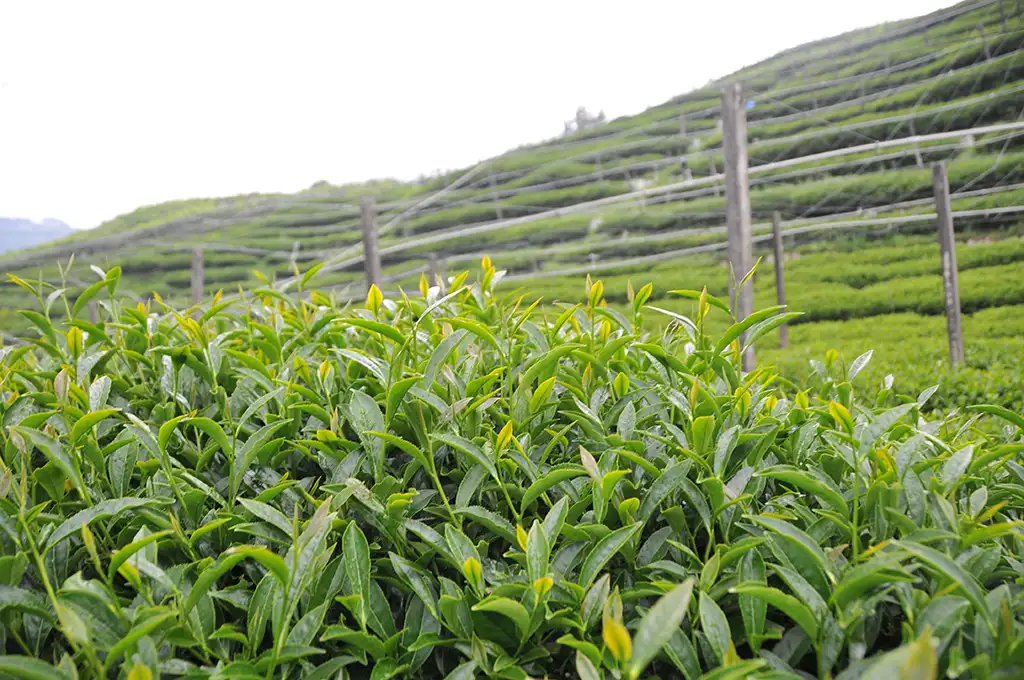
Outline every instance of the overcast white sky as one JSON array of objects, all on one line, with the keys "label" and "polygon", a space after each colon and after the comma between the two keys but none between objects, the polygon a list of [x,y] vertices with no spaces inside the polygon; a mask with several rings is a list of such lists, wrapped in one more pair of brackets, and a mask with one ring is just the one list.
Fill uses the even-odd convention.
[{"label": "overcast white sky", "polygon": [[[517,145],[555,136],[579,104],[615,116],[636,112],[796,44],[879,22],[914,16],[951,4],[953,0],[775,0],[579,1],[535,0],[291,2],[61,2],[0,0],[0,217],[59,218],[84,229],[139,206],[179,198],[298,190],[324,179],[337,183],[387,176],[408,179],[441,168],[463,167]],[[733,22],[732,43],[725,45],[725,21]]]}]

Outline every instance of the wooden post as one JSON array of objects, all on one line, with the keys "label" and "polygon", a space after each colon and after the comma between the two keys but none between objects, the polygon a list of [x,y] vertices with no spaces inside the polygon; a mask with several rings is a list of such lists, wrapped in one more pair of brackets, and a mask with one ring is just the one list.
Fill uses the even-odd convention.
[{"label": "wooden post", "polygon": [[601,159],[601,154],[599,150],[597,153],[596,165],[597,167],[596,171],[598,176],[598,181],[603,180],[603,173]]},{"label": "wooden post", "polygon": [[[709,167],[709,174],[713,176],[718,174],[714,157],[713,151],[709,149],[708,151]],[[714,195],[717,197],[721,194],[717,182],[713,184]]]},{"label": "wooden post", "polygon": [[687,132],[686,123],[686,115],[682,114],[680,117],[680,133],[679,131],[680,136],[685,137]]},{"label": "wooden post", "polygon": [[192,301],[193,305],[197,305],[202,302],[204,294],[204,255],[202,247],[194,247],[192,250],[192,264],[191,287]]},{"label": "wooden post", "polygon": [[[784,257],[781,217],[780,212],[774,211],[772,218],[775,277],[778,305],[785,305]],[[780,328],[780,347],[784,349],[788,346],[788,325],[784,324]]]},{"label": "wooden post", "polygon": [[371,195],[361,199],[361,221],[367,288],[374,284],[381,288],[381,266],[378,248],[378,239],[376,219],[376,201]]},{"label": "wooden post", "polygon": [[[726,206],[729,260],[737,284],[752,268],[752,227],[749,191],[746,117],[745,99],[740,83],[731,83],[722,90],[722,106],[724,165],[727,206]],[[736,318],[741,321],[753,312],[753,281],[749,282],[738,291],[730,291],[730,297],[737,300]],[[745,371],[753,371],[755,364],[754,350],[750,348],[743,355],[742,365]]]},{"label": "wooden post", "polygon": [[438,285],[439,268],[438,267],[438,256],[434,253],[429,253],[428,258],[428,281],[430,285]]},{"label": "wooden post", "polygon": [[950,362],[955,367],[964,363],[964,350],[961,323],[957,265],[956,259],[954,229],[950,201],[950,197],[947,168],[944,162],[939,162],[932,165],[933,183],[939,239],[942,262],[942,272],[947,330],[949,344]]},{"label": "wooden post", "polygon": [[[915,161],[918,168],[924,168],[923,160],[918,143],[915,140],[914,145],[914,151]],[[913,120],[912,118],[909,122],[909,129],[911,137],[916,137],[916,132]]]},{"label": "wooden post", "polygon": [[981,37],[983,43],[983,47],[985,55],[987,61],[991,60],[991,55],[990,50],[985,32],[985,28],[983,23],[979,22],[977,25],[978,30],[980,31]]},{"label": "wooden post", "polygon": [[503,219],[503,215],[502,208],[497,195],[495,191],[495,184],[494,180],[493,175],[489,175],[489,181],[492,192],[492,198],[494,205],[496,213],[496,219],[499,220]]},{"label": "wooden post", "polygon": [[90,323],[94,325],[98,324],[99,318],[98,309],[98,305],[95,299],[89,301],[88,306],[89,315],[90,319]]}]

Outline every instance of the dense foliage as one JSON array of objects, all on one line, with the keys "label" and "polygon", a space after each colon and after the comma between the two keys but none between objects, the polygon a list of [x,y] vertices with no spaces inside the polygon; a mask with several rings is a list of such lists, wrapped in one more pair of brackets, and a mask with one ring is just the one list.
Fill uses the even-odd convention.
[{"label": "dense foliage", "polygon": [[[24,280],[40,307],[24,314],[40,331],[32,346],[0,348],[0,445],[0,674],[22,678],[127,678],[562,677],[600,678],[1015,677],[1024,662],[1024,607],[1019,588],[1024,470],[1018,463],[1024,417],[999,407],[981,407],[970,418],[922,416],[929,393],[903,398],[886,383],[878,392],[856,380],[869,355],[808,391],[789,392],[768,368],[740,371],[740,337],[750,342],[793,316],[778,308],[763,310],[712,339],[707,320],[728,315],[728,305],[705,292],[679,291],[696,309],[653,337],[643,330],[652,286],[630,292],[626,314],[605,305],[603,283],[587,281],[585,301],[551,315],[529,299],[492,292],[501,275],[486,258],[475,283],[466,275],[391,301],[372,288],[364,308],[340,308],[323,292],[262,290],[179,313],[160,302],[122,307],[115,293],[120,271],[110,270],[73,302],[60,287]],[[82,319],[90,299],[102,300],[98,324]]]}]

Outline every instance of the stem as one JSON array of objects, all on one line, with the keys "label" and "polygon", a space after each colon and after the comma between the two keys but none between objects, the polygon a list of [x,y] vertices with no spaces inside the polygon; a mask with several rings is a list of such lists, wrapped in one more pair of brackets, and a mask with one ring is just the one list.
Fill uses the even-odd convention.
[{"label": "stem", "polygon": [[855,485],[852,503],[852,520],[851,527],[852,541],[851,539],[853,561],[857,560],[860,551],[859,549],[858,522],[859,498],[861,486],[860,467],[860,461],[856,452],[853,455],[854,461]]},{"label": "stem", "polygon": [[500,486],[509,507],[517,521],[521,520],[520,514],[516,509],[512,501],[505,485],[502,481]]},{"label": "stem", "polygon": [[429,474],[437,489],[446,510],[453,523],[457,526],[460,525],[451,507],[444,491],[440,480],[432,464]]}]

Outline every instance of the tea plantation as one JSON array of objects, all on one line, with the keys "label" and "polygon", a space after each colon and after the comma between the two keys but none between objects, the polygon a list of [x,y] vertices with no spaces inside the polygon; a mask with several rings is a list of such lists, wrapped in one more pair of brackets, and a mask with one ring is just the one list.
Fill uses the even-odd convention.
[{"label": "tea plantation", "polygon": [[[45,283],[34,314],[40,341],[0,352],[2,474],[0,481],[1,674],[17,678],[455,678],[626,677],[740,678],[1017,677],[1024,666],[1024,606],[1019,594],[1024,500],[1024,417],[996,405],[973,406],[962,416],[927,415],[932,389],[909,399],[865,381],[870,354],[841,367],[828,355],[813,389],[789,392],[771,369],[739,370],[740,344],[764,337],[794,315],[769,307],[735,324],[724,302],[702,291],[692,317],[677,315],[667,330],[649,333],[651,285],[633,291],[620,310],[608,304],[603,281],[585,283],[581,302],[546,317],[535,302],[494,292],[500,274],[486,258],[478,274],[388,300],[373,286],[363,307],[338,308],[315,284],[316,268],[300,278],[308,300],[261,288],[193,315],[164,304],[120,304],[116,268],[75,299]],[[91,298],[104,301],[96,324],[81,318]]]},{"label": "tea plantation", "polygon": [[[644,111],[418,183],[319,184],[301,193],[178,201],[145,207],[75,237],[0,259],[0,411],[0,678],[282,678],[725,679],[1024,678],[1024,166],[1024,25],[1016,4],[981,1],[800,46],[734,74],[746,87],[756,268],[740,285],[754,287],[756,312],[738,322],[730,312],[717,84]],[[949,367],[930,163],[949,166],[967,364]],[[370,195],[378,202],[384,289],[364,285],[359,203]],[[777,307],[770,221],[777,212],[783,224],[787,307]],[[191,304],[192,247],[204,249],[205,298]],[[752,345],[759,367],[743,372],[739,356]]]},{"label": "tea plantation", "polygon": [[[969,314],[995,307],[997,317],[1015,321],[1024,298],[1016,268],[1021,253],[1019,208],[1024,202],[1023,55],[1019,52],[1024,29],[1015,4],[1004,2],[966,2],[927,16],[854,32],[795,48],[729,76],[741,80],[750,99],[748,118],[755,237],[766,239],[772,212],[781,212],[790,262],[786,272],[792,309],[802,311],[790,350],[766,354],[791,379],[802,383],[812,370],[807,359],[833,347],[848,361],[870,347],[900,361],[907,391],[934,379],[941,385],[935,405],[964,404],[980,393],[1003,405],[1022,406],[1019,335],[1000,331],[997,324],[967,323],[967,371],[955,375],[946,369],[935,333],[920,333],[920,343],[900,343],[887,331],[895,327],[932,328],[941,305],[929,162],[948,161],[960,252],[962,296]],[[180,201],[143,208],[59,243],[0,259],[0,269],[27,279],[62,280],[57,264],[77,255],[62,282],[73,293],[88,286],[91,265],[121,267],[123,297],[148,300],[154,291],[169,301],[187,301],[193,245],[205,248],[207,294],[281,279],[326,258],[331,264],[320,276],[325,290],[336,289],[342,299],[363,295],[358,203],[370,194],[378,201],[386,290],[412,289],[433,254],[448,273],[462,272],[486,252],[509,271],[505,290],[521,287],[550,301],[576,299],[580,274],[654,282],[656,301],[675,288],[701,288],[725,296],[723,190],[713,176],[722,169],[717,86],[710,86],[596,128],[508,152],[474,167],[416,183],[381,181],[345,186],[317,185],[302,193]],[[23,290],[8,282],[0,290],[0,330],[16,336],[29,326],[16,310],[30,303]],[[770,266],[763,266],[756,282],[758,307],[774,304]],[[823,325],[824,321],[864,320],[862,324]]]}]

